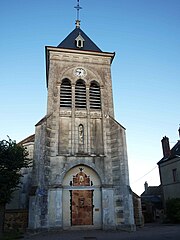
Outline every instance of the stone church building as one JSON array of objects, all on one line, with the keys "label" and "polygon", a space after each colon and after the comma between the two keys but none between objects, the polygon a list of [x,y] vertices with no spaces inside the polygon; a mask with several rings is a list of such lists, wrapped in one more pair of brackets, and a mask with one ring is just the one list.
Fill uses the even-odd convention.
[{"label": "stone church building", "polygon": [[75,29],[56,47],[48,46],[45,48],[46,54],[46,70],[48,95],[47,104],[47,115],[35,125],[35,137],[33,141],[31,140],[30,146],[34,148],[32,176],[32,181],[29,196],[29,229],[55,228],[70,229],[84,229],[88,228],[105,229],[121,229],[134,230],[134,219],[132,193],[129,186],[129,180],[128,163],[126,143],[125,128],[114,119],[114,113],[112,89],[111,66],[115,53],[108,52],[104,52],[84,33],[80,27],[80,21],[77,19]]}]

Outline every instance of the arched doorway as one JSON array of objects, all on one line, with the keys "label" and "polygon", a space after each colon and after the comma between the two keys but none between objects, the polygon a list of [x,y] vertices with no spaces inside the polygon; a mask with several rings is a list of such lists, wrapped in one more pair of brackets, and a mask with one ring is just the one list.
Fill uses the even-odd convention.
[{"label": "arched doorway", "polygon": [[101,183],[99,177],[95,171],[91,168],[84,165],[78,165],[67,172],[63,180],[63,227],[65,229],[74,227],[76,228],[81,227],[96,228],[101,228],[101,193],[100,189]]}]

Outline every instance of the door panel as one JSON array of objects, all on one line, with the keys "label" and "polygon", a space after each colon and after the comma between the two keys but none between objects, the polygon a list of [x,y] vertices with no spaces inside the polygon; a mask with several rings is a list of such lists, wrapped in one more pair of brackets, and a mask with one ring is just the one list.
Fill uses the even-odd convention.
[{"label": "door panel", "polygon": [[72,191],[71,200],[71,215],[72,225],[92,225],[93,223],[93,191],[91,190],[74,190]]}]

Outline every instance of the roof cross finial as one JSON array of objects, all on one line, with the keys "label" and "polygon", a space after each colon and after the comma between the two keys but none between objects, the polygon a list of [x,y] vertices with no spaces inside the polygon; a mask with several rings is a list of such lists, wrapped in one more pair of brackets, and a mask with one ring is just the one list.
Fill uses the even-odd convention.
[{"label": "roof cross finial", "polygon": [[79,16],[80,15],[79,12],[82,8],[81,6],[80,8],[79,0],[77,0],[77,6],[73,7],[76,9],[77,9],[77,14],[76,27],[79,28],[80,27],[80,23]]}]

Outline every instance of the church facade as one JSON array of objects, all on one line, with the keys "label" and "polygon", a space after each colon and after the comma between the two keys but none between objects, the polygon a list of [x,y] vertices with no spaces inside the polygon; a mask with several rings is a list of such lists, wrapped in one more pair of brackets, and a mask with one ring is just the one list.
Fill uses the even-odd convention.
[{"label": "church facade", "polygon": [[105,229],[121,229],[134,230],[134,219],[132,194],[129,185],[129,178],[125,128],[114,119],[114,114],[111,73],[111,64],[115,55],[114,53],[104,52],[84,33],[80,27],[80,21],[77,20],[75,29],[56,47],[46,46],[46,69],[48,96],[46,116],[36,124],[35,132],[33,168],[32,173],[32,187],[30,192],[29,209],[29,229],[55,228],[70,229],[84,229],[88,228]]}]

